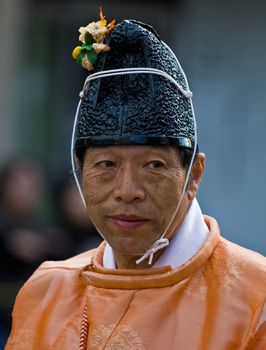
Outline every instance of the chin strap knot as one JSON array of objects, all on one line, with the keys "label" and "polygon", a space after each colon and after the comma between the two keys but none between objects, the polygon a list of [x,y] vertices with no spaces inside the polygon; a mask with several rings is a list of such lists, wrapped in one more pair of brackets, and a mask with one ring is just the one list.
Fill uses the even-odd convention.
[{"label": "chin strap knot", "polygon": [[169,244],[169,240],[166,238],[160,238],[149,248],[141,258],[136,261],[136,264],[140,264],[143,261],[149,257],[149,259],[148,264],[151,265],[152,263],[154,254],[161,249],[162,249],[168,246]]}]

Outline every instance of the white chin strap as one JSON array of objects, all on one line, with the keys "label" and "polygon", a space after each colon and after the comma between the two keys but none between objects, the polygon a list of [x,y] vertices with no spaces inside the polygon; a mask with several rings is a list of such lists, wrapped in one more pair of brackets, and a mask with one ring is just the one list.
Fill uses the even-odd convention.
[{"label": "white chin strap", "polygon": [[[90,81],[103,78],[122,75],[141,74],[152,74],[161,76],[172,82],[181,93],[187,98],[191,100],[192,96],[192,92],[188,88],[188,82],[183,70],[178,60],[170,48],[164,43],[167,48],[175,58],[183,76],[187,87],[187,90],[171,76],[167,73],[161,70],[150,68],[129,68],[109,70],[99,72],[89,75],[85,81],[83,89],[80,94],[80,100],[76,112],[73,129],[71,144],[71,163],[74,176],[81,198],[86,208],[86,205],[81,185],[76,172],[74,149],[74,145],[77,123],[81,101],[89,87]],[[135,263],[139,264],[143,261],[148,258],[148,264],[152,265],[154,253],[168,246],[170,241],[164,237],[167,233],[172,223],[178,212],[187,187],[197,148],[197,128],[193,106],[191,101],[191,105],[194,127],[194,147],[192,156],[184,184],[181,196],[176,209],[169,224],[159,239],[155,241],[152,245]]]}]

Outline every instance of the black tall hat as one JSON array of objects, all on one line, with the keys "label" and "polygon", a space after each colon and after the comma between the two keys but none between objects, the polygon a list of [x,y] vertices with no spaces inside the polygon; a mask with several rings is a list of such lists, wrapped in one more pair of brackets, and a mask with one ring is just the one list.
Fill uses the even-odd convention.
[{"label": "black tall hat", "polygon": [[142,73],[98,78],[90,81],[85,85],[81,102],[78,109],[73,144],[75,150],[91,145],[140,144],[162,144],[166,145],[173,144],[192,149],[194,148],[195,129],[192,104],[190,96],[185,94],[188,90],[186,78],[181,67],[172,51],[162,42],[153,28],[143,23],[131,20],[125,20],[115,26],[109,34],[105,41],[111,48],[110,52],[100,53],[94,68],[94,73],[125,68],[152,68],[166,73],[179,84],[180,89],[169,79],[161,75],[151,73],[147,74]]}]

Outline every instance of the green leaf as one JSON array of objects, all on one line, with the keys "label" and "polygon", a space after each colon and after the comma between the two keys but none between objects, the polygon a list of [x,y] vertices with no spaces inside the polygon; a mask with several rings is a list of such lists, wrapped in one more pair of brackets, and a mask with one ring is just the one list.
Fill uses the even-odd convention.
[{"label": "green leaf", "polygon": [[83,44],[82,47],[81,51],[84,52],[90,51],[92,48],[92,44],[90,45]]},{"label": "green leaf", "polygon": [[77,63],[82,66],[82,61],[85,56],[85,53],[81,53],[78,57],[77,59]]},{"label": "green leaf", "polygon": [[98,54],[96,52],[93,48],[88,52],[86,53],[88,60],[93,64],[95,64],[96,63]]},{"label": "green leaf", "polygon": [[85,35],[85,41],[86,45],[89,45],[95,42],[95,41],[91,33],[86,32]]}]

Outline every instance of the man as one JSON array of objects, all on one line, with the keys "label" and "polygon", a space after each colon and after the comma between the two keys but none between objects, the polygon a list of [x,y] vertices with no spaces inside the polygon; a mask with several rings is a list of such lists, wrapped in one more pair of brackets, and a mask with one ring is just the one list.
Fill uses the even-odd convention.
[{"label": "man", "polygon": [[198,152],[196,126],[191,97],[186,78],[174,54],[160,39],[155,31],[148,25],[134,21],[124,21],[112,28],[101,14],[101,20],[80,29],[82,46],[75,49],[73,55],[91,73],[86,80],[75,118],[72,143],[72,157],[75,177],[90,218],[105,241],[96,249],[65,261],[44,263],[33,275],[19,293],[13,313],[13,328],[6,349],[84,349],[153,349],[224,350],[235,349],[266,350],[266,317],[264,308],[266,296],[266,262],[264,257],[227,241],[221,237],[215,220],[202,214],[195,197],[204,171],[205,155]]}]

